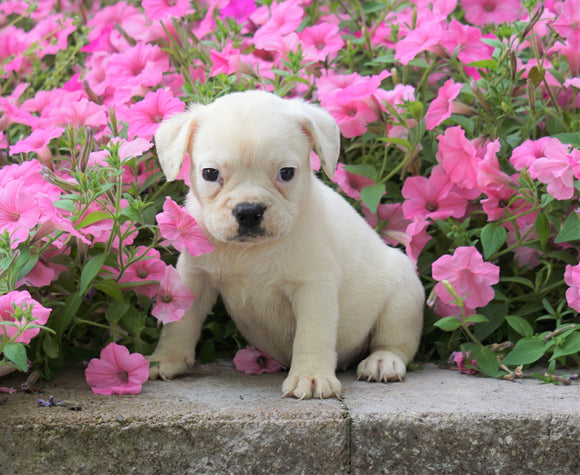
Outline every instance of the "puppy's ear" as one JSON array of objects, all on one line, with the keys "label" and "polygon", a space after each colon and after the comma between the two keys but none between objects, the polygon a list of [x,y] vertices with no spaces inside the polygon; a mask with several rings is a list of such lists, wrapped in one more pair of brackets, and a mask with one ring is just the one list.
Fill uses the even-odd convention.
[{"label": "puppy's ear", "polygon": [[158,155],[161,167],[168,181],[174,181],[179,173],[185,156],[190,145],[198,120],[200,106],[194,105],[185,112],[177,114],[162,122],[155,135],[155,141]]},{"label": "puppy's ear", "polygon": [[304,131],[312,141],[314,151],[318,154],[321,161],[322,167],[329,178],[333,177],[338,161],[340,150],[340,132],[337,124],[331,115],[323,109],[319,107],[299,100],[294,101],[300,110],[302,116],[299,120]]}]

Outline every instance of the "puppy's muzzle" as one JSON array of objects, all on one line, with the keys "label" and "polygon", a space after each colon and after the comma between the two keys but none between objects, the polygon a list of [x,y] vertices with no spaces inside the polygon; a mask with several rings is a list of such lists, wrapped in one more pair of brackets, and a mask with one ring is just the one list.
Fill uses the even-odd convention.
[{"label": "puppy's muzzle", "polygon": [[234,207],[232,213],[236,220],[239,226],[238,234],[238,238],[242,238],[259,236],[263,236],[265,233],[261,226],[267,206],[257,203],[240,203]]}]

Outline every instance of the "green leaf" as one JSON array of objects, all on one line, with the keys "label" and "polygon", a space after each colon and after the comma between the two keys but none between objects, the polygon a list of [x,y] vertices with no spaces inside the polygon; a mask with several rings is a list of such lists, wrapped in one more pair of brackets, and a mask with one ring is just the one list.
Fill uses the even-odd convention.
[{"label": "green leaf", "polygon": [[[56,322],[55,329],[57,333],[57,338],[61,338],[68,326],[75,316],[82,302],[82,296],[79,292],[75,292],[67,298],[63,309],[61,313],[54,320]],[[51,316],[51,321],[53,319]]]},{"label": "green leaf", "polygon": [[452,316],[448,316],[450,317],[445,317],[438,320],[433,323],[433,325],[439,328],[444,331],[453,331],[457,329],[461,326],[461,322],[458,317]]},{"label": "green leaf", "polygon": [[486,60],[481,60],[472,62],[467,64],[467,66],[471,67],[487,69],[495,69],[497,68],[497,64],[496,60],[490,59],[484,59]]},{"label": "green leaf", "polygon": [[346,165],[345,170],[350,173],[351,173],[371,179],[374,181],[377,177],[377,171],[373,165],[367,164],[354,164],[352,165]]},{"label": "green leaf", "polygon": [[580,217],[573,211],[568,217],[562,228],[556,237],[554,241],[558,244],[572,241],[580,239]]},{"label": "green leaf", "polygon": [[576,133],[560,133],[552,136],[557,139],[564,144],[570,144],[576,147],[580,147],[580,134]]},{"label": "green leaf", "polygon": [[27,367],[27,360],[25,346],[21,343],[13,342],[5,345],[3,350],[5,357],[13,363],[20,370],[26,372],[28,368]]},{"label": "green leaf", "polygon": [[572,355],[576,354],[580,352],[580,332],[576,331],[576,332],[569,336],[566,340],[565,344],[556,348],[553,355],[549,361],[565,356]]},{"label": "green leaf", "polygon": [[514,330],[520,335],[526,338],[530,338],[533,334],[533,328],[527,320],[522,317],[515,315],[510,315],[506,317],[506,320],[512,329]]},{"label": "green leaf", "polygon": [[548,219],[544,213],[540,212],[537,216],[535,222],[535,228],[537,233],[540,240],[541,247],[544,249],[551,234],[550,224]]},{"label": "green leaf", "polygon": [[469,316],[466,321],[466,323],[485,323],[489,322],[488,318],[483,315],[479,314],[476,314]]},{"label": "green leaf", "polygon": [[487,375],[491,377],[496,377],[498,373],[499,369],[499,365],[498,361],[497,356],[492,350],[487,347],[483,347],[477,354],[476,359],[477,364],[480,371]]},{"label": "green leaf", "polygon": [[80,287],[80,293],[84,294],[90,285],[101,269],[104,262],[106,258],[106,254],[100,254],[90,259],[86,264],[81,274]]},{"label": "green leaf", "polygon": [[130,304],[122,299],[119,301],[113,301],[108,305],[106,310],[105,317],[110,324],[113,325],[117,324],[127,313],[129,309]]},{"label": "green leaf", "polygon": [[524,364],[530,364],[539,360],[545,354],[545,344],[540,340],[527,338],[519,340],[512,351],[505,358],[502,363],[509,366],[516,366]]},{"label": "green leaf", "polygon": [[112,219],[109,213],[102,211],[97,211],[87,215],[82,221],[75,226],[76,229],[81,229],[96,223],[97,222],[107,219]]},{"label": "green leaf", "polygon": [[494,222],[490,222],[482,228],[480,237],[484,252],[485,258],[488,258],[501,248],[501,246],[505,243],[507,232],[505,228]]},{"label": "green leaf", "polygon": [[42,344],[43,351],[45,352],[48,357],[54,359],[58,357],[60,352],[59,344],[57,343],[56,339],[49,335],[45,335]]},{"label": "green leaf", "polygon": [[377,209],[382,197],[385,192],[385,186],[382,184],[378,184],[376,185],[371,185],[366,187],[361,190],[361,199],[367,206],[372,214],[376,213]]},{"label": "green leaf", "polygon": [[105,279],[95,283],[94,287],[119,302],[123,302],[123,294],[121,288],[114,280],[110,279]]},{"label": "green leaf", "polygon": [[60,199],[62,200],[58,200],[53,203],[54,207],[68,211],[72,213],[76,212],[76,207],[75,202],[69,199]]}]

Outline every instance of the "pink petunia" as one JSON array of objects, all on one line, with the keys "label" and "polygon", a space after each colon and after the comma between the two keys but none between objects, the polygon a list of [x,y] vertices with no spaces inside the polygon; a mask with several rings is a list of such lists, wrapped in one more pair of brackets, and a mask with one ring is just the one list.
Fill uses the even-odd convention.
[{"label": "pink petunia", "polygon": [[550,195],[559,200],[563,200],[573,198],[575,191],[574,184],[575,164],[571,154],[568,151],[568,147],[557,140],[549,142],[546,146],[543,157],[539,158],[532,163],[531,169],[536,178],[541,182],[547,184],[547,190]]},{"label": "pink petunia", "polygon": [[246,23],[250,15],[256,11],[256,5],[255,0],[229,0],[226,6],[222,8],[220,12],[223,17],[230,18],[234,18],[240,23]]},{"label": "pink petunia", "polygon": [[107,121],[106,109],[102,106],[83,98],[79,100],[63,105],[50,111],[50,115],[53,125],[61,126],[65,126],[69,125],[75,128],[81,128],[85,126],[97,127],[106,125]]},{"label": "pink petunia", "polygon": [[465,374],[472,375],[478,373],[475,369],[465,367],[466,363],[472,366],[477,366],[477,363],[475,359],[470,359],[470,354],[469,350],[465,355],[460,351],[456,351],[458,352],[453,352],[450,356],[449,361],[454,362],[457,366],[460,372]]},{"label": "pink petunia", "polygon": [[171,243],[181,253],[184,249],[194,257],[214,250],[214,246],[209,241],[196,221],[185,209],[173,201],[170,197],[167,197],[163,207],[164,212],[157,215],[157,220],[161,235]]},{"label": "pink petunia", "polygon": [[427,130],[431,130],[434,128],[446,119],[449,118],[454,111],[453,105],[453,101],[458,95],[463,85],[460,83],[455,83],[452,79],[448,79],[445,83],[439,90],[436,98],[430,104],[425,116],[425,124]]},{"label": "pink petunia", "polygon": [[145,11],[146,16],[151,20],[163,20],[176,17],[181,18],[190,12],[190,0],[143,0],[142,5]]},{"label": "pink petunia", "polygon": [[460,126],[448,127],[443,134],[438,136],[439,145],[436,157],[439,163],[442,164],[445,171],[452,181],[462,188],[472,189],[477,187],[478,162],[482,159],[477,156],[477,150],[473,144],[465,137],[465,133]]},{"label": "pink petunia", "polygon": [[38,224],[41,214],[37,200],[33,194],[27,189],[22,181],[12,181],[4,185],[0,191],[0,233],[7,232],[10,236],[13,245],[27,239],[31,230]]},{"label": "pink petunia", "polygon": [[510,158],[510,162],[517,170],[528,169],[532,178],[536,178],[532,165],[536,160],[545,156],[545,151],[547,146],[555,142],[561,143],[556,138],[548,137],[543,137],[536,140],[528,139],[519,146],[515,147]]},{"label": "pink petunia", "polygon": [[492,58],[493,48],[483,42],[483,35],[480,29],[461,23],[453,18],[442,35],[441,42],[443,47],[449,55],[456,55],[459,60],[465,65],[476,61],[490,59]]},{"label": "pink petunia", "polygon": [[569,306],[580,313],[580,265],[573,266],[567,265],[565,269],[564,280],[569,287],[566,292],[566,298]]},{"label": "pink petunia", "polygon": [[430,218],[431,220],[445,219],[452,217],[460,218],[464,216],[467,204],[467,200],[459,194],[453,191],[454,185],[447,175],[437,168],[435,172],[428,178],[420,176],[411,176],[406,179],[402,189],[402,194],[405,199],[402,206],[403,211],[405,218],[412,220],[418,217]]},{"label": "pink petunia", "polygon": [[401,203],[390,203],[388,204],[379,204],[377,208],[377,213],[371,214],[367,207],[363,205],[363,212],[366,220],[371,227],[375,228],[386,243],[392,246],[401,245],[406,245],[409,241],[409,237],[406,231],[411,221],[404,217]]},{"label": "pink petunia", "polygon": [[4,336],[9,340],[15,338],[14,341],[28,344],[39,332],[40,328],[32,328],[24,330],[17,338],[16,335],[25,327],[24,315],[16,311],[15,306],[25,313],[29,311],[32,318],[32,323],[36,325],[45,325],[52,310],[44,307],[32,298],[28,291],[12,291],[4,295],[0,296],[0,321],[16,324],[16,326],[10,325],[4,325],[0,326],[0,337]]},{"label": "pink petunia", "polygon": [[119,394],[117,395],[134,394],[140,394],[142,386],[148,379],[149,373],[149,363],[145,357],[138,353],[130,354],[129,350],[125,347],[114,343],[110,343],[101,351],[99,359],[95,358],[90,361],[85,371],[86,380],[95,394],[106,395]]},{"label": "pink petunia", "polygon": [[[137,254],[138,260],[126,268],[122,276],[119,280],[119,283],[128,284],[135,284],[130,287],[137,292],[153,298],[159,291],[159,282],[165,277],[167,265],[161,260],[159,251],[155,249],[147,249],[142,246],[137,248]],[[156,283],[150,281],[158,281]]]},{"label": "pink petunia", "polygon": [[473,25],[482,26],[489,24],[500,24],[506,22],[513,22],[518,20],[522,9],[522,4],[521,0],[459,0],[465,12],[465,19]]},{"label": "pink petunia", "polygon": [[163,119],[176,113],[183,112],[185,104],[174,96],[168,89],[160,89],[154,92],[150,92],[145,95],[144,99],[138,102],[126,109],[119,109],[118,114],[119,118],[129,123],[129,138],[139,137],[147,140],[151,140]]},{"label": "pink petunia", "polygon": [[37,153],[40,159],[44,162],[48,161],[52,156],[52,155],[48,146],[52,139],[60,137],[64,133],[64,128],[60,127],[52,127],[45,129],[40,129],[40,128],[33,130],[29,136],[10,147],[10,156],[19,153],[28,153],[33,152]]},{"label": "pink petunia", "polygon": [[156,304],[151,313],[163,323],[167,323],[179,321],[188,310],[192,307],[195,297],[190,288],[182,282],[178,272],[173,266],[167,266],[164,277],[161,279]]},{"label": "pink petunia", "polygon": [[426,244],[433,239],[427,231],[427,229],[430,223],[425,217],[417,217],[406,227],[406,233],[408,237],[408,241],[406,244],[406,252],[410,259],[416,264],[418,259]]},{"label": "pink petunia", "polygon": [[348,196],[357,200],[360,200],[360,191],[367,186],[373,185],[374,181],[370,178],[355,174],[347,171],[344,164],[339,163],[333,176],[332,181],[338,184],[344,193]]},{"label": "pink petunia", "polygon": [[430,51],[438,54],[441,53],[440,41],[443,30],[441,24],[443,17],[435,16],[432,21],[424,22],[416,27],[415,29],[411,30],[398,41],[395,48],[395,59],[406,65],[420,53],[424,51]]},{"label": "pink petunia", "polygon": [[286,369],[285,367],[264,353],[251,347],[247,347],[244,349],[238,350],[233,360],[235,366],[238,371],[243,372],[248,375],[254,374],[271,373],[277,372]]},{"label": "pink petunia", "polygon": [[327,23],[317,24],[306,28],[301,32],[298,35],[304,56],[304,61],[308,62],[313,61],[323,61],[327,59],[329,62],[335,59],[338,53],[342,49],[344,42],[340,36],[338,26]]},{"label": "pink petunia", "polygon": [[486,306],[494,297],[495,293],[491,286],[499,282],[499,267],[493,264],[484,262],[482,257],[475,247],[465,247],[457,247],[453,255],[445,255],[436,260],[432,266],[432,275],[435,280],[439,281],[435,286],[436,295],[445,303],[452,303],[454,298],[441,281],[446,280],[450,283],[459,297],[464,299],[464,304],[471,309]]}]

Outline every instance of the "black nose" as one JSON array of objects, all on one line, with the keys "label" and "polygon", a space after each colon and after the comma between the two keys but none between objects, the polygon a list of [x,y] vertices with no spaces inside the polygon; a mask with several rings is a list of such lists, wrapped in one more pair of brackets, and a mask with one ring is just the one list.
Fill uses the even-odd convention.
[{"label": "black nose", "polygon": [[241,229],[248,230],[254,230],[258,228],[262,222],[266,206],[256,203],[240,203],[234,207],[232,214],[236,219]]}]

